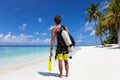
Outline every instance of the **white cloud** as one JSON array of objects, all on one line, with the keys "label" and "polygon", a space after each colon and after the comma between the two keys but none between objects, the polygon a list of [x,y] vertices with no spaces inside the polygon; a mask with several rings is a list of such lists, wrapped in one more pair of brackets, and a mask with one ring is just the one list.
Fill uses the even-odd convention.
[{"label": "white cloud", "polygon": [[14,35],[10,32],[5,35],[1,34],[0,35],[0,44],[8,44],[6,45],[11,44],[25,44],[23,45],[28,44],[33,44],[31,45],[35,44],[39,44],[37,45],[42,44],[50,44],[51,39],[50,38],[44,39],[37,38],[33,37],[35,36],[22,34],[18,35]]},{"label": "white cloud", "polygon": [[31,40],[31,43],[34,44],[40,44],[42,41],[38,38],[34,40]]},{"label": "white cloud", "polygon": [[51,39],[47,38],[49,39],[45,39],[41,40],[43,39],[40,40],[38,37],[37,39],[31,40],[31,44],[50,44]]},{"label": "white cloud", "polygon": [[50,43],[51,39],[45,39],[44,41],[48,43]]},{"label": "white cloud", "polygon": [[41,33],[41,35],[45,36],[49,34],[46,33]]},{"label": "white cloud", "polygon": [[90,31],[95,27],[95,23],[93,21],[89,23],[88,21],[87,21],[84,26],[85,27],[85,31]]},{"label": "white cloud", "polygon": [[76,44],[78,44],[83,41],[83,39],[86,37],[82,34],[79,34],[77,37]]},{"label": "white cloud", "polygon": [[0,38],[4,37],[3,36],[3,34],[0,34]]},{"label": "white cloud", "polygon": [[94,36],[96,31],[95,30],[91,30],[93,31],[89,34],[92,36]]},{"label": "white cloud", "polygon": [[17,37],[20,39],[26,39],[34,37],[31,35],[27,35],[21,34]]},{"label": "white cloud", "polygon": [[27,24],[25,23],[20,26],[19,27],[23,32],[26,28]]},{"label": "white cloud", "polygon": [[78,43],[82,42],[82,40],[77,40],[76,43]]},{"label": "white cloud", "polygon": [[31,40],[31,43],[34,44],[50,44],[51,39],[47,38],[48,39],[44,39],[42,40],[41,38],[41,40],[38,38],[34,40]]},{"label": "white cloud", "polygon": [[13,35],[11,38],[14,39],[18,38],[17,37]]},{"label": "white cloud", "polygon": [[2,40],[4,42],[12,42],[12,36],[10,31],[9,33],[4,36]]},{"label": "white cloud", "polygon": [[35,35],[39,35],[39,32],[35,32]]},{"label": "white cloud", "polygon": [[80,40],[81,40],[86,37],[81,34],[80,34],[76,37]]},{"label": "white cloud", "polygon": [[42,18],[38,18],[38,22],[41,23],[42,23]]},{"label": "white cloud", "polygon": [[5,39],[10,38],[11,38],[11,33],[10,31],[7,35],[6,34],[4,38],[7,38]]},{"label": "white cloud", "polygon": [[19,36],[12,35],[10,31],[9,33],[3,36],[3,34],[0,34],[1,35],[0,39],[0,43],[6,44],[9,43],[17,43],[15,44],[20,43],[29,43],[31,39],[33,36],[31,35],[20,34]]}]

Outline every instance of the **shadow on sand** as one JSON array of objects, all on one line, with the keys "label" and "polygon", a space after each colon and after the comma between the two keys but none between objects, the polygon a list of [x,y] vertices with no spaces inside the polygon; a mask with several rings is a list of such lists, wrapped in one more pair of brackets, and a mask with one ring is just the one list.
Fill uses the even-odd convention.
[{"label": "shadow on sand", "polygon": [[59,74],[55,73],[45,72],[38,72],[39,75],[45,76],[49,77],[50,76],[58,77]]}]

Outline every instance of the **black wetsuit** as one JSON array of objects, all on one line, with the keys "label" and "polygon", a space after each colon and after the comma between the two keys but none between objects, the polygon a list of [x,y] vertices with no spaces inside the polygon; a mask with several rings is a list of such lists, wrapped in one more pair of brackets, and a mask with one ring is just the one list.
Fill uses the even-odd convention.
[{"label": "black wetsuit", "polygon": [[61,54],[68,54],[68,50],[66,45],[63,39],[61,33],[62,31],[61,28],[59,32],[57,32],[57,42],[56,53],[55,60],[56,58],[56,57],[58,53]]}]

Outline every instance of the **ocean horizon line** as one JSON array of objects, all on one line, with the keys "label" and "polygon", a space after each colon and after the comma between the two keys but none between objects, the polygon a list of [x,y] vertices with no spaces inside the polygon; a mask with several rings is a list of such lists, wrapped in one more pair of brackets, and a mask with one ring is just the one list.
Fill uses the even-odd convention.
[{"label": "ocean horizon line", "polygon": [[49,45],[0,45],[0,47],[47,47],[51,45]]},{"label": "ocean horizon line", "polygon": [[[30,45],[32,44],[28,45],[16,45],[12,44],[14,45],[0,45],[0,47],[50,47],[50,45]],[[77,45],[74,47],[81,46],[96,46],[94,45]],[[53,46],[56,47],[56,45]]]}]

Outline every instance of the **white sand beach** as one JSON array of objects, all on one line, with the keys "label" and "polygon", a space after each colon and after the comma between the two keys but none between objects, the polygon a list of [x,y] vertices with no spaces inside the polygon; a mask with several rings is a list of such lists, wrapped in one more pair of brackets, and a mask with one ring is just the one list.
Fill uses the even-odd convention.
[{"label": "white sand beach", "polygon": [[[53,71],[50,73],[47,68],[48,64],[48,59],[45,60],[41,62],[33,63],[30,64],[14,70],[12,70],[3,74],[0,74],[0,80],[120,80],[120,49],[118,49],[114,47],[101,48],[97,48],[93,46],[88,46],[90,47],[81,47],[77,48],[77,52],[76,50],[74,57],[73,55],[73,59],[69,60],[70,66],[69,76],[67,79],[65,76],[62,77],[64,78],[59,78],[58,75],[59,72],[58,69],[57,61],[53,61]],[[64,68],[63,75],[66,75],[65,74],[65,70]]]}]

